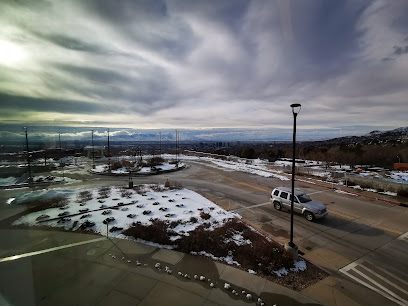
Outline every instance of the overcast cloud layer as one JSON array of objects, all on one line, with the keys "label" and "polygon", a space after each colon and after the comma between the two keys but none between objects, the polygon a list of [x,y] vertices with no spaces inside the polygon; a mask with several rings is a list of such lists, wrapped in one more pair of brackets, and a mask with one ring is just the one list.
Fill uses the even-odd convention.
[{"label": "overcast cloud layer", "polygon": [[306,139],[344,129],[345,133],[364,125],[360,134],[376,128],[406,126],[408,109],[408,2],[404,0],[382,1],[328,1],[324,0],[284,1],[243,1],[239,0],[211,1],[89,0],[85,1],[29,0],[2,0],[0,6],[0,122],[6,125],[91,126],[144,129],[173,129],[232,128],[236,134],[239,129],[288,130],[292,124],[291,103],[302,103],[302,109],[298,119],[299,128]]}]

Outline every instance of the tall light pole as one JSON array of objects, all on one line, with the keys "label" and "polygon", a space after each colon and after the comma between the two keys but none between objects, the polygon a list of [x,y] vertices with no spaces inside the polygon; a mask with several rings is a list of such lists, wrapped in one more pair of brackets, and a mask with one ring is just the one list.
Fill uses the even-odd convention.
[{"label": "tall light pole", "polygon": [[111,170],[111,162],[110,147],[110,139],[109,128],[107,129],[108,143],[108,167],[110,173]]},{"label": "tall light pole", "polygon": [[176,146],[176,167],[178,167],[178,131],[177,129],[175,130],[176,134],[175,142]]},{"label": "tall light pole", "polygon": [[61,140],[61,133],[59,133],[59,156],[60,166],[62,166],[62,155]]},{"label": "tall light pole", "polygon": [[291,104],[292,111],[294,120],[293,131],[293,152],[292,165],[291,198],[291,213],[290,236],[290,241],[286,244],[285,245],[285,249],[292,255],[293,259],[297,259],[298,257],[298,249],[297,245],[294,244],[293,239],[293,223],[294,201],[294,194],[295,194],[294,190],[295,172],[296,138],[296,120],[297,116],[301,109],[301,104]]},{"label": "tall light pole", "polygon": [[160,158],[162,155],[162,143],[161,142],[162,138],[162,134],[160,131],[160,147],[159,145],[160,149]]},{"label": "tall light pole", "polygon": [[28,143],[28,138],[27,127],[24,127],[25,132],[26,144],[27,158],[28,170],[29,174],[28,181],[29,183],[32,182],[33,178],[32,177],[31,170],[30,159]]},{"label": "tall light pole", "polygon": [[399,156],[395,156],[398,158],[399,162],[400,164],[401,162],[401,161]]},{"label": "tall light pole", "polygon": [[95,157],[94,144],[94,140],[93,133],[94,135],[94,130],[92,130],[92,168],[95,169]]}]

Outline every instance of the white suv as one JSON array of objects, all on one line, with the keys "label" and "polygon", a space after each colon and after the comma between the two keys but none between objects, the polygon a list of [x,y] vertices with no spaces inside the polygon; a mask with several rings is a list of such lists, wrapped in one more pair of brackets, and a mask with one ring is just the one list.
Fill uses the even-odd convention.
[{"label": "white suv", "polygon": [[[325,217],[328,213],[325,205],[319,202],[311,200],[311,198],[303,192],[295,188],[294,207],[294,211],[302,214],[308,221],[312,221],[316,218],[321,218]],[[276,210],[281,210],[282,208],[291,209],[291,188],[283,187],[277,187],[272,191],[271,196],[271,200]]]}]

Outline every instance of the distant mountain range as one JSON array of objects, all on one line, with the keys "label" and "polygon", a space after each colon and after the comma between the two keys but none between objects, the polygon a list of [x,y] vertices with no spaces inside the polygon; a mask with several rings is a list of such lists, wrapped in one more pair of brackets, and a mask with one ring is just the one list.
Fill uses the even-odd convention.
[{"label": "distant mountain range", "polygon": [[[292,128],[286,128],[264,129],[226,128],[209,128],[205,129],[180,129],[180,140],[183,142],[187,141],[192,142],[235,142],[282,141],[284,142],[292,140]],[[349,127],[318,129],[312,130],[299,128],[297,134],[298,141],[307,142],[349,142],[381,138],[397,138],[408,134],[408,127],[401,127],[396,129],[385,131],[375,130],[362,136],[342,136],[349,134],[356,134],[371,130],[366,126],[355,126]],[[59,132],[61,135],[61,141],[72,141],[91,142],[91,130],[94,130],[94,140],[99,142],[103,141],[107,141],[107,128],[101,127],[77,127],[55,126],[28,126],[28,134],[30,142],[59,142]],[[160,132],[162,142],[175,141],[175,129],[143,129],[121,128],[110,128],[110,140],[124,142],[158,142],[160,139]],[[20,142],[25,140],[25,136],[24,131],[21,125],[10,125],[0,124],[0,138],[2,142]]]},{"label": "distant mountain range", "polygon": [[376,130],[372,131],[367,134],[360,136],[349,136],[334,138],[322,141],[319,143],[332,144],[339,144],[343,143],[347,144],[352,143],[368,144],[381,143],[387,143],[391,141],[399,141],[408,139],[408,127],[402,127],[391,130],[383,131]]}]

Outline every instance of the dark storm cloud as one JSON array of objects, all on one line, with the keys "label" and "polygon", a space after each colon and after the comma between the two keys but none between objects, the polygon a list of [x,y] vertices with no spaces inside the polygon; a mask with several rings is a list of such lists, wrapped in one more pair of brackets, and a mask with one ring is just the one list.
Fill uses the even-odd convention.
[{"label": "dark storm cloud", "polygon": [[78,38],[71,37],[65,34],[53,33],[47,34],[35,31],[31,32],[37,36],[45,40],[64,48],[72,50],[89,52],[104,55],[108,55],[114,53],[113,51],[110,51],[104,46],[93,44],[87,42]]},{"label": "dark storm cloud", "polygon": [[[103,100],[109,100],[110,99],[123,102],[112,108],[118,111],[128,111],[135,112],[146,115],[164,107],[169,107],[172,102],[164,105],[160,102],[161,97],[168,91],[169,81],[166,76],[166,72],[161,70],[159,67],[149,66],[134,72],[139,75],[132,75],[132,69],[123,71],[83,66],[77,66],[66,64],[54,64],[54,67],[69,76],[68,81],[54,82],[52,74],[48,75],[47,82],[50,86],[68,88],[87,97]],[[142,73],[142,77],[138,76]]]},{"label": "dark storm cloud", "polygon": [[0,94],[0,106],[2,111],[9,112],[15,111],[18,112],[28,112],[32,111],[39,112],[54,112],[78,114],[90,114],[99,113],[106,114],[115,111],[116,113],[119,109],[113,105],[105,105],[81,101],[64,100],[41,98],[8,95],[4,94]]}]

